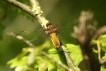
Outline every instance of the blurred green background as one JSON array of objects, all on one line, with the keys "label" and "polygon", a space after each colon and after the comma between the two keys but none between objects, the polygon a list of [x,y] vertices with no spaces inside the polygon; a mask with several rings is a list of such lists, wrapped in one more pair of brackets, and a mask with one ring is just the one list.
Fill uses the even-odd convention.
[{"label": "blurred green background", "polygon": [[[71,37],[71,33],[73,32],[73,25],[75,25],[79,16],[82,11],[89,11],[93,12],[94,16],[94,21],[95,19],[98,23],[98,28],[104,25],[105,25],[106,21],[105,19],[106,15],[106,0],[38,0],[41,7],[44,12],[45,16],[49,21],[53,23],[53,25],[59,24],[60,25],[56,28],[62,29],[60,33],[59,32],[59,37],[61,41],[62,41],[64,45],[67,43],[76,43],[74,38]],[[25,35],[23,34],[24,37],[29,40],[36,38],[36,39],[40,37],[43,31],[42,32],[42,28],[36,20],[35,20],[29,15],[13,5],[10,4],[2,0],[0,2],[0,71],[15,71],[11,69],[6,65],[6,63],[7,61],[13,58],[18,54],[20,53],[22,48],[27,46],[26,44],[21,41],[18,40],[11,37],[7,35],[6,34],[6,33],[11,31],[17,34],[18,33],[20,33],[20,31],[29,31],[29,32],[33,30],[41,30],[41,32],[35,32],[35,34],[30,33],[32,34]],[[17,0],[29,5],[29,0]],[[43,41],[43,39],[48,38],[44,36],[42,40],[39,41]],[[35,44],[35,42],[37,43],[38,41],[34,41]],[[66,28],[67,27],[69,28]],[[43,45],[43,42],[42,43]]]}]

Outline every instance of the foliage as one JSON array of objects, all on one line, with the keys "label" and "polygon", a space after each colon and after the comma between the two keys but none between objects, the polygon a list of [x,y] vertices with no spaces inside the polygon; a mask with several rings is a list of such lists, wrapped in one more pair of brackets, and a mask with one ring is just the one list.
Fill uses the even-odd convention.
[{"label": "foliage", "polygon": [[[100,37],[96,40],[92,40],[92,44],[96,44],[97,48],[96,46],[96,50],[95,48],[94,51],[97,55],[98,52],[98,57],[99,59],[103,59],[106,58],[106,34],[102,34],[104,35],[100,35]],[[106,69],[106,65],[104,65],[106,64],[102,65],[103,70],[101,71],[105,71]]]},{"label": "foliage", "polygon": [[[60,59],[58,54],[59,50],[56,50],[53,46],[53,48],[50,46],[47,47],[50,47],[51,48],[47,50],[47,48],[45,48],[45,44],[47,46],[49,43],[50,45],[50,43],[46,41],[43,45],[35,48],[27,47],[28,48],[23,48],[22,52],[16,57],[8,62],[7,64],[11,65],[10,66],[10,68],[14,68],[15,66],[15,71],[24,71],[29,70],[33,71],[34,70],[43,71],[47,70],[49,71],[54,70],[61,71],[65,71],[65,69],[60,66],[56,63],[55,64],[53,60],[52,62],[52,58],[51,60],[47,58],[45,57],[47,56],[42,55],[41,51],[42,52],[43,49],[45,51],[46,49],[47,54],[53,58],[53,59],[57,59],[56,60],[61,62],[61,59]],[[79,65],[80,63],[83,59],[80,48],[78,45],[70,44],[66,44],[67,48],[66,49],[67,51],[70,55],[74,61],[76,65]],[[101,46],[101,48],[100,46],[101,50],[99,50],[105,54],[99,54],[103,57],[100,58],[106,58],[106,53],[105,55],[106,51],[106,47],[105,40],[106,42],[105,38],[106,40],[106,34],[102,35],[101,35],[98,40],[92,40],[92,42],[90,43],[98,45],[97,43],[98,41]],[[103,66],[103,71],[105,71],[105,66]],[[96,51],[96,53],[94,49],[94,52],[97,54],[99,53],[97,53],[98,49]],[[99,48],[100,47],[96,47],[98,48]]]},{"label": "foliage", "polygon": [[[14,68],[15,66],[15,71],[22,71],[31,70],[31,71],[35,70],[35,69],[39,71],[43,71],[47,70],[49,71],[53,70],[54,71],[54,70],[61,71],[65,71],[65,69],[60,66],[56,63],[53,62],[51,58],[51,60],[46,58],[45,56],[40,53],[42,52],[38,50],[41,48],[44,48],[44,46],[39,46],[41,47],[33,48],[29,48],[31,47],[25,48],[23,48],[23,51],[16,57],[8,62],[9,65],[10,63],[10,68]],[[79,65],[79,64],[82,60],[83,59],[81,54],[81,50],[80,50],[79,46],[72,44],[67,44],[66,47],[67,45],[67,50],[69,54],[70,52],[70,55],[73,59],[76,64]],[[58,54],[59,50],[58,52],[55,48],[51,48],[48,50],[46,50],[47,54],[52,57],[52,58],[58,60],[56,61],[61,61],[61,59],[60,59]],[[47,42],[43,44],[43,45],[47,44]],[[78,59],[75,58],[77,57]]]},{"label": "foliage", "polygon": [[[41,45],[36,47],[36,48],[32,48],[25,45],[25,46],[22,45],[25,44],[23,42],[19,41],[17,39],[16,40],[6,36],[6,35],[4,35],[6,30],[8,30],[8,28],[10,28],[11,27],[11,25],[13,26],[15,24],[14,21],[17,18],[17,16],[22,15],[23,17],[27,17],[27,20],[32,19],[32,17],[28,15],[28,14],[21,10],[22,10],[12,5],[12,4],[7,3],[6,2],[2,0],[2,1],[0,1],[0,57],[2,58],[0,59],[1,65],[0,65],[0,70],[3,70],[4,71],[5,68],[4,69],[2,68],[4,64],[6,64],[6,62],[8,61],[8,63],[7,63],[10,66],[10,68],[15,68],[15,71],[36,71],[39,70],[39,71],[45,71],[45,70],[48,70],[48,71],[65,71],[65,69],[58,65],[56,62],[54,62],[54,60],[52,60],[52,59],[56,59],[57,61],[60,61],[61,63],[64,63],[64,61],[62,61],[62,59],[59,57],[59,53],[60,51],[56,49],[54,46],[52,46],[52,44],[49,41],[47,41]],[[51,10],[52,12],[48,14],[49,16],[46,17],[52,19],[52,22],[54,19],[55,23],[57,23],[57,20],[59,20],[58,22],[65,17],[64,16],[66,16],[66,14],[65,13],[70,13],[70,11],[73,11],[74,8],[74,6],[73,9],[71,10],[71,8],[70,8],[71,6],[70,6],[70,2],[66,1],[66,3],[63,2],[63,4],[57,4],[57,6],[59,5],[60,6],[59,8],[58,7],[56,7],[53,9]],[[106,58],[106,44],[105,44],[106,41],[105,39],[106,39],[106,35],[104,34],[104,35],[102,35],[99,37],[99,39],[95,40],[93,39],[91,43],[91,44],[93,44],[97,46],[94,46],[95,47],[94,52],[97,58],[99,59],[99,56],[100,56],[100,60],[101,58]],[[79,45],[76,45],[68,42],[65,44],[67,47],[66,47],[67,53],[69,53],[71,58],[71,56],[75,63],[78,67],[81,63],[83,61],[82,54],[81,54],[81,51]],[[84,8],[83,9],[82,8],[80,8],[83,4],[79,5],[79,6],[77,5],[79,7],[78,10],[76,10],[77,8],[76,7],[74,11],[79,12],[80,10],[79,9],[85,10],[85,8],[86,6],[83,6]],[[28,5],[30,5],[28,0],[17,0]],[[47,53],[48,56],[52,57],[52,59],[49,59],[46,56],[42,54],[42,51],[45,51]],[[72,39],[74,39],[75,42],[75,39],[73,38],[72,39],[68,37],[68,38],[64,39],[65,41],[69,41],[69,39],[71,39],[70,41],[73,42],[73,40]],[[93,8],[96,9],[96,10],[94,11],[99,12],[98,9],[96,9],[96,8],[98,8],[103,5],[98,5],[98,7],[95,6],[96,8]],[[103,70],[102,71],[105,71],[106,70],[106,65],[101,66],[103,67]],[[63,10],[63,4],[65,4],[65,5],[69,5],[68,7],[66,7],[64,6],[65,10]],[[49,8],[46,8],[44,9],[46,13],[46,11],[48,11]],[[68,35],[67,34],[63,34],[69,36],[70,33],[69,33],[71,30],[68,30],[69,31],[68,33]],[[98,53],[99,48],[101,48],[101,50],[100,51],[101,53]],[[90,3],[90,4],[87,3],[86,5],[90,5],[91,6],[90,4],[93,4],[93,3]],[[51,18],[51,14],[53,15],[54,18]],[[70,25],[70,23],[72,23],[72,22],[66,22],[69,23],[67,25]],[[17,23],[23,23],[23,21],[21,21]],[[61,19],[57,19],[58,17],[61,17]],[[69,11],[67,11],[67,8],[69,9]],[[99,17],[100,19],[103,19],[103,18]],[[88,6],[87,6],[87,9],[89,9]],[[59,12],[57,14],[54,13]],[[19,54],[20,51],[22,52]],[[48,5],[48,2],[47,2],[47,5]],[[25,27],[22,28],[25,29]],[[62,11],[60,12],[61,9]],[[98,3],[100,3],[99,1]],[[52,5],[51,7],[53,7]],[[60,15],[59,13],[61,13]],[[61,16],[63,16],[63,18]],[[102,22],[104,22],[103,20]],[[66,25],[65,23],[64,25]],[[100,26],[101,24],[99,24]],[[63,28],[64,26],[62,26]],[[17,27],[15,27],[16,29]],[[21,49],[23,50],[21,51]],[[18,55],[17,57],[16,55]],[[10,60],[9,62],[8,60]],[[8,69],[8,71],[10,70]],[[45,7],[45,4],[44,4]],[[97,14],[100,15],[100,14]],[[26,22],[25,25],[26,25]],[[12,29],[13,32],[13,29]],[[84,66],[84,65],[81,65]]]}]

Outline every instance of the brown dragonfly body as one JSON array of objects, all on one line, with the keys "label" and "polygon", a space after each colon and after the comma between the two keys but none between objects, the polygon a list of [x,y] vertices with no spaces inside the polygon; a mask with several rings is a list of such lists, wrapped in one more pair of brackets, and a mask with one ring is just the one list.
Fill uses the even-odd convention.
[{"label": "brown dragonfly body", "polygon": [[58,26],[57,25],[53,27],[52,24],[53,23],[47,23],[46,25],[47,29],[44,30],[48,32],[47,33],[46,35],[50,37],[54,46],[57,48],[61,47],[60,46],[60,42],[57,36],[57,34],[59,31],[60,30],[56,30],[54,29]]}]

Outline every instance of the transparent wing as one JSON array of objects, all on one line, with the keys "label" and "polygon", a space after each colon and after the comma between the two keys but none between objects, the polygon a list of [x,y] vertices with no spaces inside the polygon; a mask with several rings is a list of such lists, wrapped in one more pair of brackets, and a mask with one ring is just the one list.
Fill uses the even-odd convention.
[{"label": "transparent wing", "polygon": [[20,31],[21,32],[16,35],[20,35],[23,36],[23,37],[31,42],[36,46],[41,44],[45,41],[46,37],[44,36],[45,32],[45,30],[44,32],[41,28],[40,30],[36,30],[28,31],[29,30],[25,31],[26,30]]},{"label": "transparent wing", "polygon": [[78,15],[80,14],[77,13],[75,13],[73,14],[68,17],[62,22],[61,22],[57,28],[58,30],[59,28],[60,32],[58,34],[59,39],[64,42],[68,42],[66,43],[70,42],[74,42],[75,41],[71,35],[72,32],[73,34],[73,27],[78,24],[78,20],[76,19],[78,19]]}]

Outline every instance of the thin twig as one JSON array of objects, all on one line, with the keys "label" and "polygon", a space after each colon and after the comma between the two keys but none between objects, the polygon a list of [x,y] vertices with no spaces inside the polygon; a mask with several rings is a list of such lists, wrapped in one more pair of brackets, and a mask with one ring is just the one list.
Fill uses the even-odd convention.
[{"label": "thin twig", "polygon": [[102,59],[101,58],[100,63],[101,65],[106,64],[106,58]]},{"label": "thin twig", "polygon": [[33,9],[37,7],[38,5],[39,4],[35,1],[37,0],[30,0],[31,5]]},{"label": "thin twig", "polygon": [[23,38],[22,36],[14,34],[13,32],[9,32],[6,34],[12,37],[22,41],[29,45],[31,47],[35,47],[31,42]]},{"label": "thin twig", "polygon": [[16,6],[22,10],[26,12],[32,16],[32,17],[36,18],[34,14],[31,9],[31,7],[24,4],[16,0],[4,0]]},{"label": "thin twig", "polygon": [[93,37],[94,39],[98,39],[98,37],[102,34],[106,33],[106,26],[104,26],[100,28],[94,33]]},{"label": "thin twig", "polygon": [[[16,0],[4,0],[18,7],[29,14],[33,17],[38,20],[39,24],[44,28],[46,28],[46,23],[47,25],[48,21],[44,16],[43,11],[41,9],[37,0],[35,0],[33,4],[37,4],[32,6],[34,7],[27,6],[27,5],[20,2]],[[32,3],[32,2],[31,1],[31,3]]]}]

